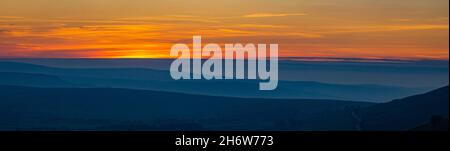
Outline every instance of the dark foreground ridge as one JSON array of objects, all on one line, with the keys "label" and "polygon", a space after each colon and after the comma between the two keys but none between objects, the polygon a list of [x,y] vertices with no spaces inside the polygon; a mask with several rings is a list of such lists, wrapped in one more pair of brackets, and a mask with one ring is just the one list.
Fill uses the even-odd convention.
[{"label": "dark foreground ridge", "polygon": [[42,88],[11,86],[0,86],[0,129],[5,130],[409,130],[427,123],[431,117],[440,116],[444,118],[448,117],[448,86],[423,94],[392,101],[388,103],[378,104],[358,102],[326,100],[278,99],[253,99],[205,96],[142,90],[138,90],[107,88]]}]

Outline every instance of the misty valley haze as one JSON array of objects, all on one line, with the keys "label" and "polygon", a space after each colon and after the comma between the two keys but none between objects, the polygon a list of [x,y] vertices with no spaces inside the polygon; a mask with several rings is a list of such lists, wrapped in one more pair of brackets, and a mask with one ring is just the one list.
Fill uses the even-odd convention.
[{"label": "misty valley haze", "polygon": [[[370,73],[385,80],[379,84],[339,84],[320,81],[282,80],[276,90],[269,93],[257,89],[257,81],[245,80],[221,81],[175,81],[170,76],[169,71],[160,69],[170,65],[170,60],[58,59],[3,59],[0,63],[0,122],[0,129],[5,130],[180,130],[334,130],[406,130],[419,129],[434,119],[448,120],[448,86],[448,82],[435,82],[439,81],[448,81],[448,65],[438,62],[393,62],[381,63],[359,62],[305,62],[280,60],[281,73],[295,70],[309,73],[313,70],[320,71],[316,77],[326,72],[353,72],[357,74]],[[415,86],[394,86],[386,85],[391,80],[404,80]],[[385,76],[396,77],[390,74],[395,73],[410,78],[390,79]],[[355,121],[355,117],[364,119],[363,124]],[[341,77],[335,76],[329,80],[337,81]],[[142,65],[151,65],[146,68],[135,68]],[[421,79],[417,84],[409,79]],[[297,80],[305,77],[295,76]],[[364,79],[368,81],[375,79]]]}]

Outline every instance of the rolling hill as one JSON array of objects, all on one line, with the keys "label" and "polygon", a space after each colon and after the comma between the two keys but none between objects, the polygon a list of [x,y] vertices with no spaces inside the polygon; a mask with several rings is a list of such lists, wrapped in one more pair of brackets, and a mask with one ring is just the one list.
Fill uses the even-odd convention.
[{"label": "rolling hill", "polygon": [[324,100],[287,100],[265,99],[253,99],[218,97],[140,90],[101,88],[41,88],[10,86],[0,86],[0,100],[1,124],[0,129],[18,129],[22,130],[35,129],[72,129],[76,130],[85,129],[91,130],[97,127],[105,127],[128,122],[133,123],[137,122],[147,123],[151,125],[195,123],[209,129],[261,130],[266,129],[278,121],[290,119],[302,119],[326,111],[340,110],[348,106],[368,106],[372,103]]},{"label": "rolling hill", "polygon": [[[42,88],[11,86],[0,86],[0,129],[5,130],[304,130],[308,131],[315,130],[323,131],[334,130],[356,130],[357,125],[363,130],[408,130],[427,123],[431,117],[436,116],[448,117],[448,86],[423,94],[378,104],[360,102],[325,100],[287,99],[254,99],[206,96],[154,91],[107,88]],[[356,117],[362,118],[355,121]]]},{"label": "rolling hill", "polygon": [[413,129],[421,125],[427,124],[432,118],[437,116],[444,118],[448,118],[449,114],[449,87],[447,86],[426,93],[412,96],[401,99],[394,100],[387,103],[381,103],[367,107],[351,108],[342,111],[325,113],[304,121],[308,124],[302,125],[303,129],[314,130],[356,130],[359,126],[361,130],[376,131],[401,131]]},{"label": "rolling hill", "polygon": [[[292,99],[318,99],[347,100],[371,102],[381,102],[425,92],[428,88],[407,88],[378,85],[357,85],[331,84],[309,81],[280,81],[278,89],[269,93],[258,90],[258,81],[252,80],[218,80],[176,81],[171,79],[170,75],[167,71],[137,68],[82,68],[55,68],[30,64],[13,62],[0,62],[0,79],[0,84],[7,85],[42,87],[72,87],[76,86],[81,87],[99,88],[104,87],[119,88],[138,89],[173,92],[230,97],[257,98]],[[39,83],[35,82],[38,78],[43,80]],[[42,77],[52,77],[53,81],[47,78]],[[61,83],[57,85],[50,83]],[[49,84],[44,83],[47,80]],[[17,76],[12,75],[17,73]],[[8,73],[6,75],[1,73]]]}]

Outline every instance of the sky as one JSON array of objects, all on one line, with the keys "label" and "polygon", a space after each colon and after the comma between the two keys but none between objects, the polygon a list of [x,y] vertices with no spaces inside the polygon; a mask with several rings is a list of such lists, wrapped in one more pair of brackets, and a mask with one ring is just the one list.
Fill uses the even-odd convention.
[{"label": "sky", "polygon": [[252,43],[279,44],[280,57],[318,57],[394,59],[435,59],[448,60],[449,52],[449,0],[244,0],[88,0],[0,0],[0,58],[168,58],[171,47],[177,43],[191,44],[193,35],[201,35],[204,43]]}]

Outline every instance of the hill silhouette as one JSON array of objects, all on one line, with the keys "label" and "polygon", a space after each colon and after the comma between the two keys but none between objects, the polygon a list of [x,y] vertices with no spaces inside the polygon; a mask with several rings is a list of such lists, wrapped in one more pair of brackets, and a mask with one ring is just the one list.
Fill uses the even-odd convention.
[{"label": "hill silhouette", "polygon": [[443,118],[439,116],[435,116],[431,118],[429,123],[424,124],[413,129],[410,130],[415,131],[448,131],[449,129],[449,121],[448,117],[444,119],[441,119]]},{"label": "hill silhouette", "polygon": [[[12,85],[42,87],[75,87],[73,86],[94,88],[102,87],[123,88],[186,93],[202,95],[208,95],[232,97],[257,98],[292,99],[318,99],[347,100],[373,102],[383,102],[397,98],[403,97],[425,92],[428,88],[407,88],[378,85],[356,85],[334,84],[323,83],[311,81],[280,81],[278,89],[269,93],[259,91],[258,85],[259,81],[251,80],[234,80],[230,81],[218,80],[175,81],[170,78],[170,74],[166,71],[140,68],[82,68],[56,68],[30,64],[14,62],[0,62],[0,72],[9,73],[10,76],[4,76],[0,81],[0,85]],[[54,83],[60,81],[58,85],[47,84],[43,81],[39,83],[33,82],[44,77],[41,76],[53,77],[53,81],[48,78],[48,83]],[[15,77],[24,77],[19,80]],[[27,73],[27,77],[22,76]],[[14,72],[17,76],[12,75]],[[62,83],[62,79],[66,84]]]},{"label": "hill silhouette", "polygon": [[47,75],[43,74],[27,73],[4,72],[0,72],[0,84],[7,85],[17,85],[43,87],[73,87],[77,85],[71,83],[56,76]]},{"label": "hill silhouette", "polygon": [[333,130],[357,130],[359,126],[361,130],[378,131],[387,131],[410,130],[425,124],[428,123],[433,116],[438,116],[448,118],[449,112],[449,87],[447,86],[425,93],[391,101],[391,102],[378,104],[367,107],[357,107],[349,108],[343,111],[326,113],[305,121],[309,124],[303,128],[307,129],[320,130],[324,129]]},{"label": "hill silhouette", "polygon": [[448,86],[423,94],[378,104],[359,102],[327,100],[283,99],[256,99],[206,96],[154,91],[107,88],[41,88],[14,86],[0,86],[0,129],[5,130],[309,130],[409,130],[427,123],[432,116],[448,117]]},{"label": "hill silhouette", "polygon": [[42,88],[11,86],[0,86],[0,122],[0,129],[17,129],[21,130],[40,129],[55,129],[88,130],[125,128],[124,123],[130,123],[130,127],[134,127],[137,123],[146,123],[150,126],[142,126],[143,124],[137,124],[142,127],[151,128],[169,126],[173,128],[180,124],[182,129],[187,125],[202,125],[197,127],[203,127],[208,129],[239,130],[265,130],[278,121],[292,119],[303,119],[322,112],[340,110],[350,105],[368,106],[373,103],[325,100],[310,100],[254,99],[219,97],[141,90],[137,90],[106,88]]}]

